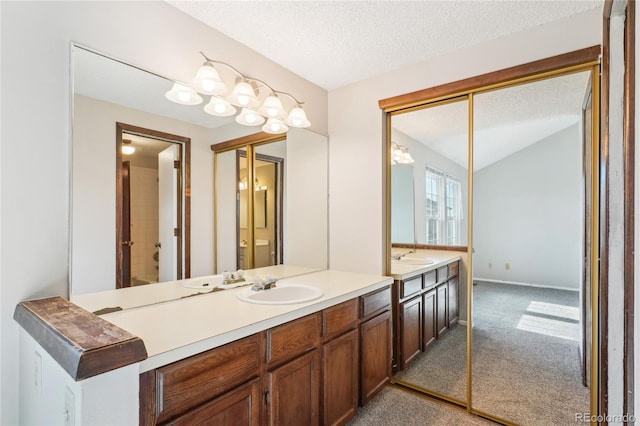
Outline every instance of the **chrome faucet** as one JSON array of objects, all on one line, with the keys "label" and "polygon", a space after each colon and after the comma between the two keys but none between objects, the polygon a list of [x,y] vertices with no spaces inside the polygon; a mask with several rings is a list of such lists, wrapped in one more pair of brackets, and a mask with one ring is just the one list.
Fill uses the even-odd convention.
[{"label": "chrome faucet", "polygon": [[263,279],[259,277],[255,277],[254,280],[254,284],[251,288],[251,290],[255,291],[266,290],[276,287],[276,279],[272,277],[267,277],[264,281]]},{"label": "chrome faucet", "polygon": [[402,254],[396,255],[392,255],[391,258],[397,261],[401,260],[403,257],[411,253],[413,253],[416,251],[414,250],[409,250],[409,251]]}]

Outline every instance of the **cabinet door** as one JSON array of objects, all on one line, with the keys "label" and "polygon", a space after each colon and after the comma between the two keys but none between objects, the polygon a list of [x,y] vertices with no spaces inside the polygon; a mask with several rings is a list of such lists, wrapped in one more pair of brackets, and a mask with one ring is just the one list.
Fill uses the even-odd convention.
[{"label": "cabinet door", "polygon": [[361,366],[360,377],[361,381],[360,392],[360,405],[363,406],[371,400],[386,384],[389,381],[391,373],[391,315],[390,311],[385,311],[379,315],[361,324],[360,339]]},{"label": "cabinet door", "polygon": [[346,334],[330,341],[323,346],[323,425],[329,425],[344,424],[356,414],[358,409],[358,330],[353,330]]},{"label": "cabinet door", "polygon": [[228,392],[204,405],[189,412],[168,424],[173,425],[218,425],[222,426],[231,425],[244,426],[253,425],[257,426],[261,423],[259,418],[260,406],[260,383],[258,378],[248,383]]},{"label": "cabinet door", "polygon": [[448,313],[448,307],[447,303],[448,299],[448,286],[446,282],[437,287],[437,333],[439,338],[447,331],[448,323],[447,317]]},{"label": "cabinet door", "polygon": [[319,425],[320,379],[320,352],[316,349],[291,361],[272,371],[267,374],[268,379],[268,402],[269,424],[274,425],[290,425],[294,426],[303,425]]},{"label": "cabinet door", "polygon": [[422,297],[418,296],[399,305],[400,336],[401,344],[400,364],[401,369],[405,369],[412,360],[421,353],[422,347]]},{"label": "cabinet door", "polygon": [[459,282],[457,277],[448,281],[448,315],[449,327],[451,327],[457,323],[459,315],[459,303],[458,298]]},{"label": "cabinet door", "polygon": [[427,292],[423,295],[423,350],[426,351],[435,343],[437,335],[437,290],[434,289]]}]

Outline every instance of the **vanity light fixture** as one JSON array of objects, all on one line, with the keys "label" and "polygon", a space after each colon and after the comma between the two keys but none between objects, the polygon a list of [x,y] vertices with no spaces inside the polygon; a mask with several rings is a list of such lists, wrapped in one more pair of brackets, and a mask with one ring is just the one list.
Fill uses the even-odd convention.
[{"label": "vanity light fixture", "polygon": [[409,164],[414,163],[414,160],[409,152],[408,148],[406,146],[397,144],[396,142],[392,142],[391,147],[391,165],[398,164]]},{"label": "vanity light fixture", "polygon": [[[247,179],[246,175],[242,177],[238,184],[239,190],[246,190],[248,186]],[[258,180],[256,177],[255,181],[254,188],[256,192],[259,191],[266,191],[269,187],[265,185],[260,185]]]},{"label": "vanity light fixture", "polygon": [[175,82],[172,87],[169,91],[165,93],[165,97],[171,101],[179,104],[186,105],[197,105],[203,102],[202,97],[190,87],[181,83]]},{"label": "vanity light fixture", "polygon": [[[204,53],[200,52],[205,61],[191,81],[190,86],[177,82],[173,86],[165,95],[168,100],[185,105],[196,105],[202,103],[204,99],[198,94],[211,95],[210,101],[203,107],[206,113],[216,116],[230,116],[236,114],[240,108],[240,114],[234,119],[240,124],[248,126],[256,126],[264,124],[262,130],[267,133],[275,134],[284,133],[291,127],[305,128],[311,125],[302,106],[303,102],[298,101],[295,97],[288,93],[275,90],[263,81],[252,77],[245,76],[232,66],[226,63],[210,59]],[[226,74],[221,72],[226,70],[227,78],[230,70],[232,76],[226,80],[232,80],[232,86],[223,80]],[[282,102],[286,99],[289,105],[285,108]],[[234,87],[229,94],[229,87]]]}]

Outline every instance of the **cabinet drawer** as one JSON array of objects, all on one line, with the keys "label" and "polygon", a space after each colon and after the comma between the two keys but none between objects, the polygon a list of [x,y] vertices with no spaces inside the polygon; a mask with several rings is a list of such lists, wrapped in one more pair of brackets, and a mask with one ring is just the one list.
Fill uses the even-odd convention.
[{"label": "cabinet drawer", "polygon": [[156,370],[156,416],[159,423],[171,418],[219,395],[258,375],[259,365],[259,333],[246,338],[160,368]]},{"label": "cabinet drawer", "polygon": [[187,413],[175,420],[167,424],[173,426],[185,426],[205,424],[216,425],[239,425],[256,426],[260,425],[260,379],[254,379],[253,381],[239,387]]},{"label": "cabinet drawer", "polygon": [[437,282],[437,278],[436,276],[437,272],[436,270],[432,270],[423,274],[424,286],[424,288],[427,288],[436,284]]},{"label": "cabinet drawer", "polygon": [[322,321],[323,328],[322,333],[323,337],[331,338],[351,329],[355,327],[358,317],[358,308],[357,299],[353,299],[332,307],[325,309],[322,313],[323,316]]},{"label": "cabinet drawer", "polygon": [[457,277],[459,272],[459,262],[457,261],[448,265],[448,277],[449,279],[455,277]]},{"label": "cabinet drawer", "polygon": [[390,287],[385,287],[385,288],[360,296],[360,318],[366,318],[383,311],[389,308],[391,300],[391,291]]},{"label": "cabinet drawer", "polygon": [[404,281],[400,281],[399,285],[400,297],[402,299],[418,293],[422,290],[422,276],[417,276],[419,277],[412,278]]},{"label": "cabinet drawer", "polygon": [[319,345],[321,325],[320,317],[321,313],[319,312],[276,327],[267,331],[266,342],[266,362],[271,365],[279,363],[293,358]]},{"label": "cabinet drawer", "polygon": [[445,266],[438,268],[437,269],[437,283],[439,284],[446,281],[448,278],[448,268],[445,264]]}]

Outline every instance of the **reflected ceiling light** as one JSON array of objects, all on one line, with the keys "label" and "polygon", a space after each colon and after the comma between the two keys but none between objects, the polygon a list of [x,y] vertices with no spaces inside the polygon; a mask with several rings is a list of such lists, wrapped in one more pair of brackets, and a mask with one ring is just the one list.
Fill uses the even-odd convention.
[{"label": "reflected ceiling light", "polygon": [[212,63],[206,61],[199,69],[191,82],[192,87],[198,92],[208,95],[223,95],[227,93],[227,86],[220,78],[219,74]]},{"label": "reflected ceiling light", "polygon": [[397,144],[396,142],[392,142],[391,147],[391,165],[398,164],[409,164],[414,163],[414,160],[409,152],[408,148],[406,146]]},{"label": "reflected ceiling light", "polygon": [[203,102],[203,100],[201,96],[188,86],[177,82],[175,82],[172,87],[169,91],[165,93],[165,97],[173,102],[184,105],[197,105]]},{"label": "reflected ceiling light", "polygon": [[241,112],[237,117],[236,115],[235,121],[240,124],[248,126],[255,126],[263,124],[265,122],[265,118],[261,115],[254,111],[248,108],[242,108]]},{"label": "reflected ceiling light", "polygon": [[267,121],[262,128],[263,131],[267,133],[274,134],[284,133],[288,131],[288,127],[285,123],[280,120],[276,118],[270,117]]},{"label": "reflected ceiling light", "polygon": [[132,155],[134,152],[135,154],[136,149],[135,147],[128,145],[123,145],[121,149],[122,154],[127,155]]},{"label": "reflected ceiling light", "polygon": [[[203,101],[199,93],[213,96],[204,108],[206,113],[216,116],[229,116],[235,114],[238,110],[231,105],[241,108],[241,112],[236,118],[236,122],[244,125],[253,126],[264,124],[266,118],[275,120],[269,120],[264,130],[270,129],[272,134],[286,132],[289,127],[307,128],[311,125],[302,107],[303,103],[290,94],[285,92],[275,90],[263,81],[252,77],[245,76],[232,66],[226,63],[208,58],[204,53],[200,52],[205,60],[204,64],[199,68],[191,82],[191,87],[176,82],[171,89],[164,95],[170,100],[177,103],[187,105],[196,105]],[[227,95],[228,87],[233,87],[232,92]],[[285,98],[288,105],[282,105]]]},{"label": "reflected ceiling light", "polygon": [[204,107],[205,112],[211,115],[218,116],[229,116],[235,114],[238,110],[233,106],[226,100],[215,96],[212,96],[210,100]]},{"label": "reflected ceiling light", "polygon": [[128,139],[123,139],[122,142],[121,149],[121,153],[124,155],[132,155],[136,150],[137,149],[133,146],[131,144],[132,141]]}]

